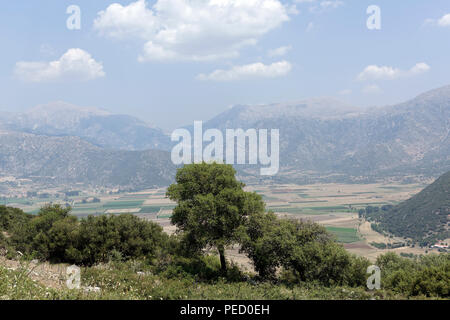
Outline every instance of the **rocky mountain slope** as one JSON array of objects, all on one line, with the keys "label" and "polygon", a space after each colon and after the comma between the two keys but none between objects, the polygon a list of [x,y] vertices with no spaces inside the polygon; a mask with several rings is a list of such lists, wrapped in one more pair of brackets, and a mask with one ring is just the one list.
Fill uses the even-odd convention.
[{"label": "rocky mountain slope", "polygon": [[[450,86],[428,92],[402,104],[377,108],[363,109],[351,106],[330,98],[313,99],[292,103],[251,106],[236,106],[204,123],[203,128],[234,129],[280,129],[280,173],[271,179],[277,182],[309,183],[334,181],[345,182],[373,181],[392,177],[402,180],[414,179],[418,177],[436,177],[450,169]],[[171,146],[170,139],[161,130],[152,128],[138,119],[124,115],[114,115],[100,109],[79,107],[63,103],[54,103],[36,107],[23,114],[5,113],[0,114],[0,175],[53,177],[53,181],[90,181],[94,184],[121,184],[133,186],[144,186],[167,183],[174,170],[168,151]],[[239,172],[247,181],[260,180],[259,169],[251,166],[238,167]],[[143,151],[157,148],[163,151]]]},{"label": "rocky mountain slope", "polygon": [[230,128],[280,129],[280,162],[284,172],[305,172],[319,172],[323,175],[334,174],[353,177],[364,176],[379,177],[397,175],[439,175],[450,168],[450,85],[424,94],[402,104],[380,108],[360,109],[347,106],[333,99],[314,99],[291,104],[275,104],[263,106],[237,106],[217,116],[204,124],[204,128],[218,128],[222,130]]},{"label": "rocky mountain slope", "polygon": [[54,102],[46,105],[40,105],[33,108],[24,113],[14,114],[13,113],[0,115],[0,128],[17,131],[41,135],[58,136],[77,136],[96,145],[109,149],[134,150],[159,149],[164,150],[169,150],[169,137],[159,129],[151,127],[146,123],[136,118],[126,115],[116,115],[100,109],[94,108],[81,107],[62,102]]},{"label": "rocky mountain slope", "polygon": [[91,144],[77,137],[55,137],[13,132],[1,132],[0,137],[0,176],[14,176],[20,178],[29,178],[44,185],[72,184],[79,183],[95,186],[119,186],[123,188],[147,188],[155,186],[165,186],[171,182],[175,169],[170,160],[169,152],[159,150],[141,151],[107,150]]}]

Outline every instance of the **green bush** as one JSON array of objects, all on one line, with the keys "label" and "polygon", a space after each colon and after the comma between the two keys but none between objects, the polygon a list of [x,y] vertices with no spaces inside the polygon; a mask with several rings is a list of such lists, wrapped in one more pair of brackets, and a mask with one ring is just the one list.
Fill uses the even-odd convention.
[{"label": "green bush", "polygon": [[76,217],[69,216],[70,208],[64,208],[59,205],[47,205],[40,210],[37,216],[33,217],[18,227],[12,228],[11,243],[16,249],[31,257],[37,258],[41,260],[48,260],[54,262],[61,262],[66,261],[66,250],[74,246],[76,239],[78,223]]},{"label": "green bush", "polygon": [[287,243],[285,238],[291,235],[281,228],[276,216],[270,212],[266,214],[262,213],[251,215],[248,220],[245,227],[241,233],[241,253],[246,253],[248,257],[252,260],[255,269],[259,274],[262,279],[271,279],[275,278],[277,268],[281,266],[282,260],[281,254],[282,254],[281,248]]},{"label": "green bush", "polygon": [[6,237],[4,235],[2,230],[0,228],[0,249],[6,249],[8,245]]},{"label": "green bush", "polygon": [[10,219],[11,211],[3,215],[3,223],[8,226],[11,233],[10,243],[16,250],[20,251],[30,258],[36,258],[53,262],[64,262],[91,265],[109,260],[142,258],[151,260],[158,254],[168,237],[157,224],[143,220],[135,216],[128,214],[113,216],[90,216],[86,219],[78,221],[76,217],[69,215],[71,208],[64,208],[58,205],[47,205],[40,210],[37,216],[30,218],[14,211],[17,222],[14,218]]},{"label": "green bush", "polygon": [[19,229],[29,222],[32,217],[33,216],[25,213],[20,209],[8,207],[0,205],[0,230],[11,233]]},{"label": "green bush", "polygon": [[247,222],[245,230],[242,234],[242,252],[246,253],[252,261],[261,278],[266,279],[275,279],[277,268],[282,267],[286,270],[283,274],[284,281],[288,278],[290,282],[316,282],[326,285],[333,285],[342,284],[355,286],[364,284],[366,277],[365,272],[369,263],[366,259],[353,257],[340,245],[335,242],[331,234],[323,227],[315,223],[302,221],[279,219],[271,212],[251,215]]},{"label": "green bush", "polygon": [[163,233],[162,228],[158,225],[152,222],[143,220],[131,214],[123,214],[115,216],[90,216],[80,222],[76,246],[68,252],[68,259],[80,264],[92,265],[101,262],[107,262],[114,256],[117,258],[119,256],[126,260],[138,258],[144,258],[150,260],[156,257],[164,242],[167,241],[167,235]]},{"label": "green bush", "polygon": [[450,285],[450,254],[447,254],[420,256],[413,259],[401,257],[393,253],[388,253],[378,257],[376,263],[381,269],[381,275],[382,285],[384,289],[392,290],[394,292],[403,294],[407,296],[419,296],[421,295],[431,297],[449,297]]}]

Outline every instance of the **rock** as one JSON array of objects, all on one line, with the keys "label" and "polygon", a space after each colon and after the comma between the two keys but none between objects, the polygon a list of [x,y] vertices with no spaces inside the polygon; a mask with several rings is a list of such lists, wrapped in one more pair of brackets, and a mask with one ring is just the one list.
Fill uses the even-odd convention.
[{"label": "rock", "polygon": [[93,292],[97,293],[101,291],[101,288],[97,287],[87,286],[89,287],[84,287],[84,291],[87,292]]}]

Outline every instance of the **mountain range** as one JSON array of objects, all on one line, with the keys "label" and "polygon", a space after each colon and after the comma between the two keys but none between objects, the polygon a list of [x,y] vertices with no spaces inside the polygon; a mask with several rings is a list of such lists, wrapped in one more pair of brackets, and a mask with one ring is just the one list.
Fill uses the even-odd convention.
[{"label": "mountain range", "polygon": [[[251,106],[237,105],[203,123],[204,129],[211,128],[224,129],[280,129],[280,173],[268,180],[280,182],[308,183],[322,181],[366,182],[384,178],[396,178],[404,181],[418,177],[436,177],[450,169],[450,85],[426,93],[401,104],[383,107],[364,108],[354,107],[332,98],[319,98],[289,103]],[[51,177],[55,183],[86,182],[95,185],[125,185],[138,188],[169,183],[175,169],[170,160],[171,141],[168,135],[138,119],[127,115],[115,115],[101,109],[80,107],[60,102],[35,107],[24,113],[0,114],[0,176],[35,177]],[[237,168],[245,180],[260,179],[257,173],[259,168],[244,166]]]},{"label": "mountain range", "polygon": [[119,115],[113,114],[101,109],[89,107],[80,107],[63,102],[55,102],[45,105],[39,105],[23,113],[0,115],[0,127],[6,130],[30,133],[38,135],[53,136],[75,136],[106,149],[135,150],[142,150],[155,149],[168,150],[170,141],[168,136],[164,134],[162,130],[153,127],[143,121],[128,115]]},{"label": "mountain range", "polygon": [[204,124],[204,128],[218,128],[222,130],[233,128],[280,129],[280,164],[283,169],[280,175],[293,182],[305,177],[303,173],[307,172],[309,178],[314,175],[329,178],[355,181],[390,176],[404,177],[417,175],[438,176],[450,168],[450,85],[426,93],[404,103],[392,106],[364,109],[351,107],[333,99],[313,99],[290,104],[276,104],[260,106],[237,106],[217,116]]}]

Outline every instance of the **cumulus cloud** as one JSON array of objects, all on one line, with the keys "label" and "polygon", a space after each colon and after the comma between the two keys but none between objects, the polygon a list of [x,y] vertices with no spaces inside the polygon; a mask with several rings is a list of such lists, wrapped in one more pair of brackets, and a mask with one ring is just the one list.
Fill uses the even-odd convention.
[{"label": "cumulus cloud", "polygon": [[245,65],[240,66],[236,66],[230,69],[226,70],[216,70],[209,74],[201,74],[197,76],[198,81],[199,80],[226,81],[231,81],[247,79],[260,78],[274,78],[284,76],[288,74],[291,70],[292,66],[289,62],[285,61],[280,61],[268,65],[261,63],[256,63]]},{"label": "cumulus cloud", "polygon": [[68,80],[85,81],[94,79],[105,76],[102,64],[93,59],[89,53],[79,48],[70,49],[57,60],[48,62],[28,62],[22,61],[16,63],[14,72],[17,77],[26,82],[44,82],[64,80]]},{"label": "cumulus cloud", "polygon": [[450,13],[448,14],[446,14],[439,19],[426,19],[424,23],[425,26],[429,25],[443,27],[450,27]]},{"label": "cumulus cloud", "polygon": [[427,72],[431,69],[429,65],[425,63],[418,63],[410,69],[409,74],[412,75],[421,74]]},{"label": "cumulus cloud", "polygon": [[438,25],[443,27],[447,27],[450,26],[450,14],[447,14],[445,15],[441,18],[438,20]]},{"label": "cumulus cloud", "polygon": [[251,45],[255,45],[263,35],[276,28],[289,19],[288,7],[284,5],[278,0],[159,0],[150,8],[145,0],[138,0],[126,6],[116,3],[110,5],[104,10],[99,12],[94,22],[95,29],[102,35],[118,39],[125,39],[132,38],[139,39],[145,43],[139,61],[162,60],[181,60],[202,61],[223,58],[230,58],[238,56],[241,48]]},{"label": "cumulus cloud", "polygon": [[396,68],[389,66],[385,66],[369,65],[357,76],[357,80],[361,81],[380,80],[391,80],[396,79],[402,77],[407,77],[416,75],[424,73],[430,70],[430,66],[425,63],[418,63],[410,69],[406,71]]},{"label": "cumulus cloud", "polygon": [[283,46],[278,48],[270,50],[269,49],[268,56],[271,57],[277,57],[286,55],[292,48],[291,46]]}]

